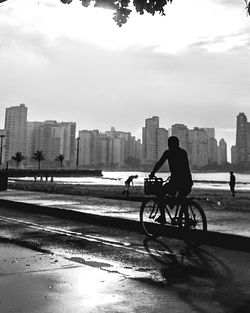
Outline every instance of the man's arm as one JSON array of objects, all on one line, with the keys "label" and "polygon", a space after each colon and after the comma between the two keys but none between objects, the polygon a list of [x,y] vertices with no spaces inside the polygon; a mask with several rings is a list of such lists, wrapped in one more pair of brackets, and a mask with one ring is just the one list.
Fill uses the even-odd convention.
[{"label": "man's arm", "polygon": [[160,169],[167,159],[168,158],[167,155],[167,151],[165,151],[162,156],[159,160],[155,165],[152,171],[151,172],[150,177],[153,177],[158,170]]}]

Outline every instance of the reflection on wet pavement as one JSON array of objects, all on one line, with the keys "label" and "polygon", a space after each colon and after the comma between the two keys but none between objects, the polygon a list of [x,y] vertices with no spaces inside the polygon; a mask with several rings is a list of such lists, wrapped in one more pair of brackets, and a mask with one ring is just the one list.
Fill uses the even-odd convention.
[{"label": "reflection on wet pavement", "polygon": [[[1,198],[14,201],[32,203],[38,205],[53,207],[58,207],[64,209],[107,216],[120,217],[127,219],[138,220],[139,216],[140,203],[136,202],[116,200],[72,195],[52,194],[37,192],[32,192],[16,190],[10,190],[1,193]],[[225,204],[217,205],[212,200],[206,199],[201,201],[206,214],[208,223],[208,230],[231,234],[235,234],[250,237],[250,212],[246,211],[242,211],[239,207],[236,211],[237,206],[236,202],[245,201],[244,199],[240,200],[234,199],[233,208],[231,211],[229,206],[231,202],[228,200],[227,208],[223,208]]]}]

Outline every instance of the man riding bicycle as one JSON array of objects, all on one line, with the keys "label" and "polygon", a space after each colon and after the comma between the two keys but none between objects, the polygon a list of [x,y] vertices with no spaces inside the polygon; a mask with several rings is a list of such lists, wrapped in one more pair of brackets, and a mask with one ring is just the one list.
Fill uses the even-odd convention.
[{"label": "man riding bicycle", "polygon": [[[163,185],[161,190],[159,190],[159,197],[163,199],[164,195],[167,194],[173,196],[177,196],[181,199],[185,198],[191,191],[193,183],[188,160],[187,154],[185,150],[179,147],[179,139],[175,136],[171,136],[168,140],[168,145],[169,149],[164,151],[163,155],[160,159],[155,165],[152,171],[149,176],[150,178],[154,177],[156,172],[160,169],[167,159],[169,164],[169,168],[171,175],[170,179],[167,183]],[[164,202],[160,206],[161,214],[157,220],[157,222],[161,223],[165,223]]]}]

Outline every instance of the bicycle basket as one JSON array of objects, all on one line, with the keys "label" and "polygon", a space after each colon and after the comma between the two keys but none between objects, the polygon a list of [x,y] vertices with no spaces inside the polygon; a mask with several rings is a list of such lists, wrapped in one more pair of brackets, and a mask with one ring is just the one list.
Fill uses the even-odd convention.
[{"label": "bicycle basket", "polygon": [[154,195],[158,194],[163,184],[163,179],[161,178],[157,178],[149,179],[151,178],[148,178],[144,179],[144,193],[147,195]]}]

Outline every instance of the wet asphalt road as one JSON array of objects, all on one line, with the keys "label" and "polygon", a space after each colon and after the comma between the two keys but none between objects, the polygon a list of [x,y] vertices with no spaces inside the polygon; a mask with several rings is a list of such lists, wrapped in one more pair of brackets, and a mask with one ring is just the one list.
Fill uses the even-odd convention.
[{"label": "wet asphalt road", "polygon": [[158,270],[154,265],[147,251],[150,243],[145,241],[145,236],[140,234],[119,229],[93,225],[62,219],[44,215],[21,212],[0,208],[0,237],[9,239],[14,242],[39,251],[46,251],[63,257],[72,260],[95,267],[102,268],[108,271],[121,273],[129,277],[144,278],[154,281],[162,280]]},{"label": "wet asphalt road", "polygon": [[181,300],[192,304],[195,312],[224,312],[241,313],[250,312],[250,293],[249,288],[250,284],[249,253],[203,246],[199,249],[191,250],[180,240],[161,238],[157,241],[145,238],[144,235],[124,230],[75,222],[49,216],[15,211],[1,207],[0,212],[0,238],[9,240],[23,246],[40,251],[44,251],[63,258],[95,268],[101,269],[106,272],[119,273],[130,279],[136,280],[148,286],[155,286],[164,288],[167,293],[170,289],[176,291]]}]

